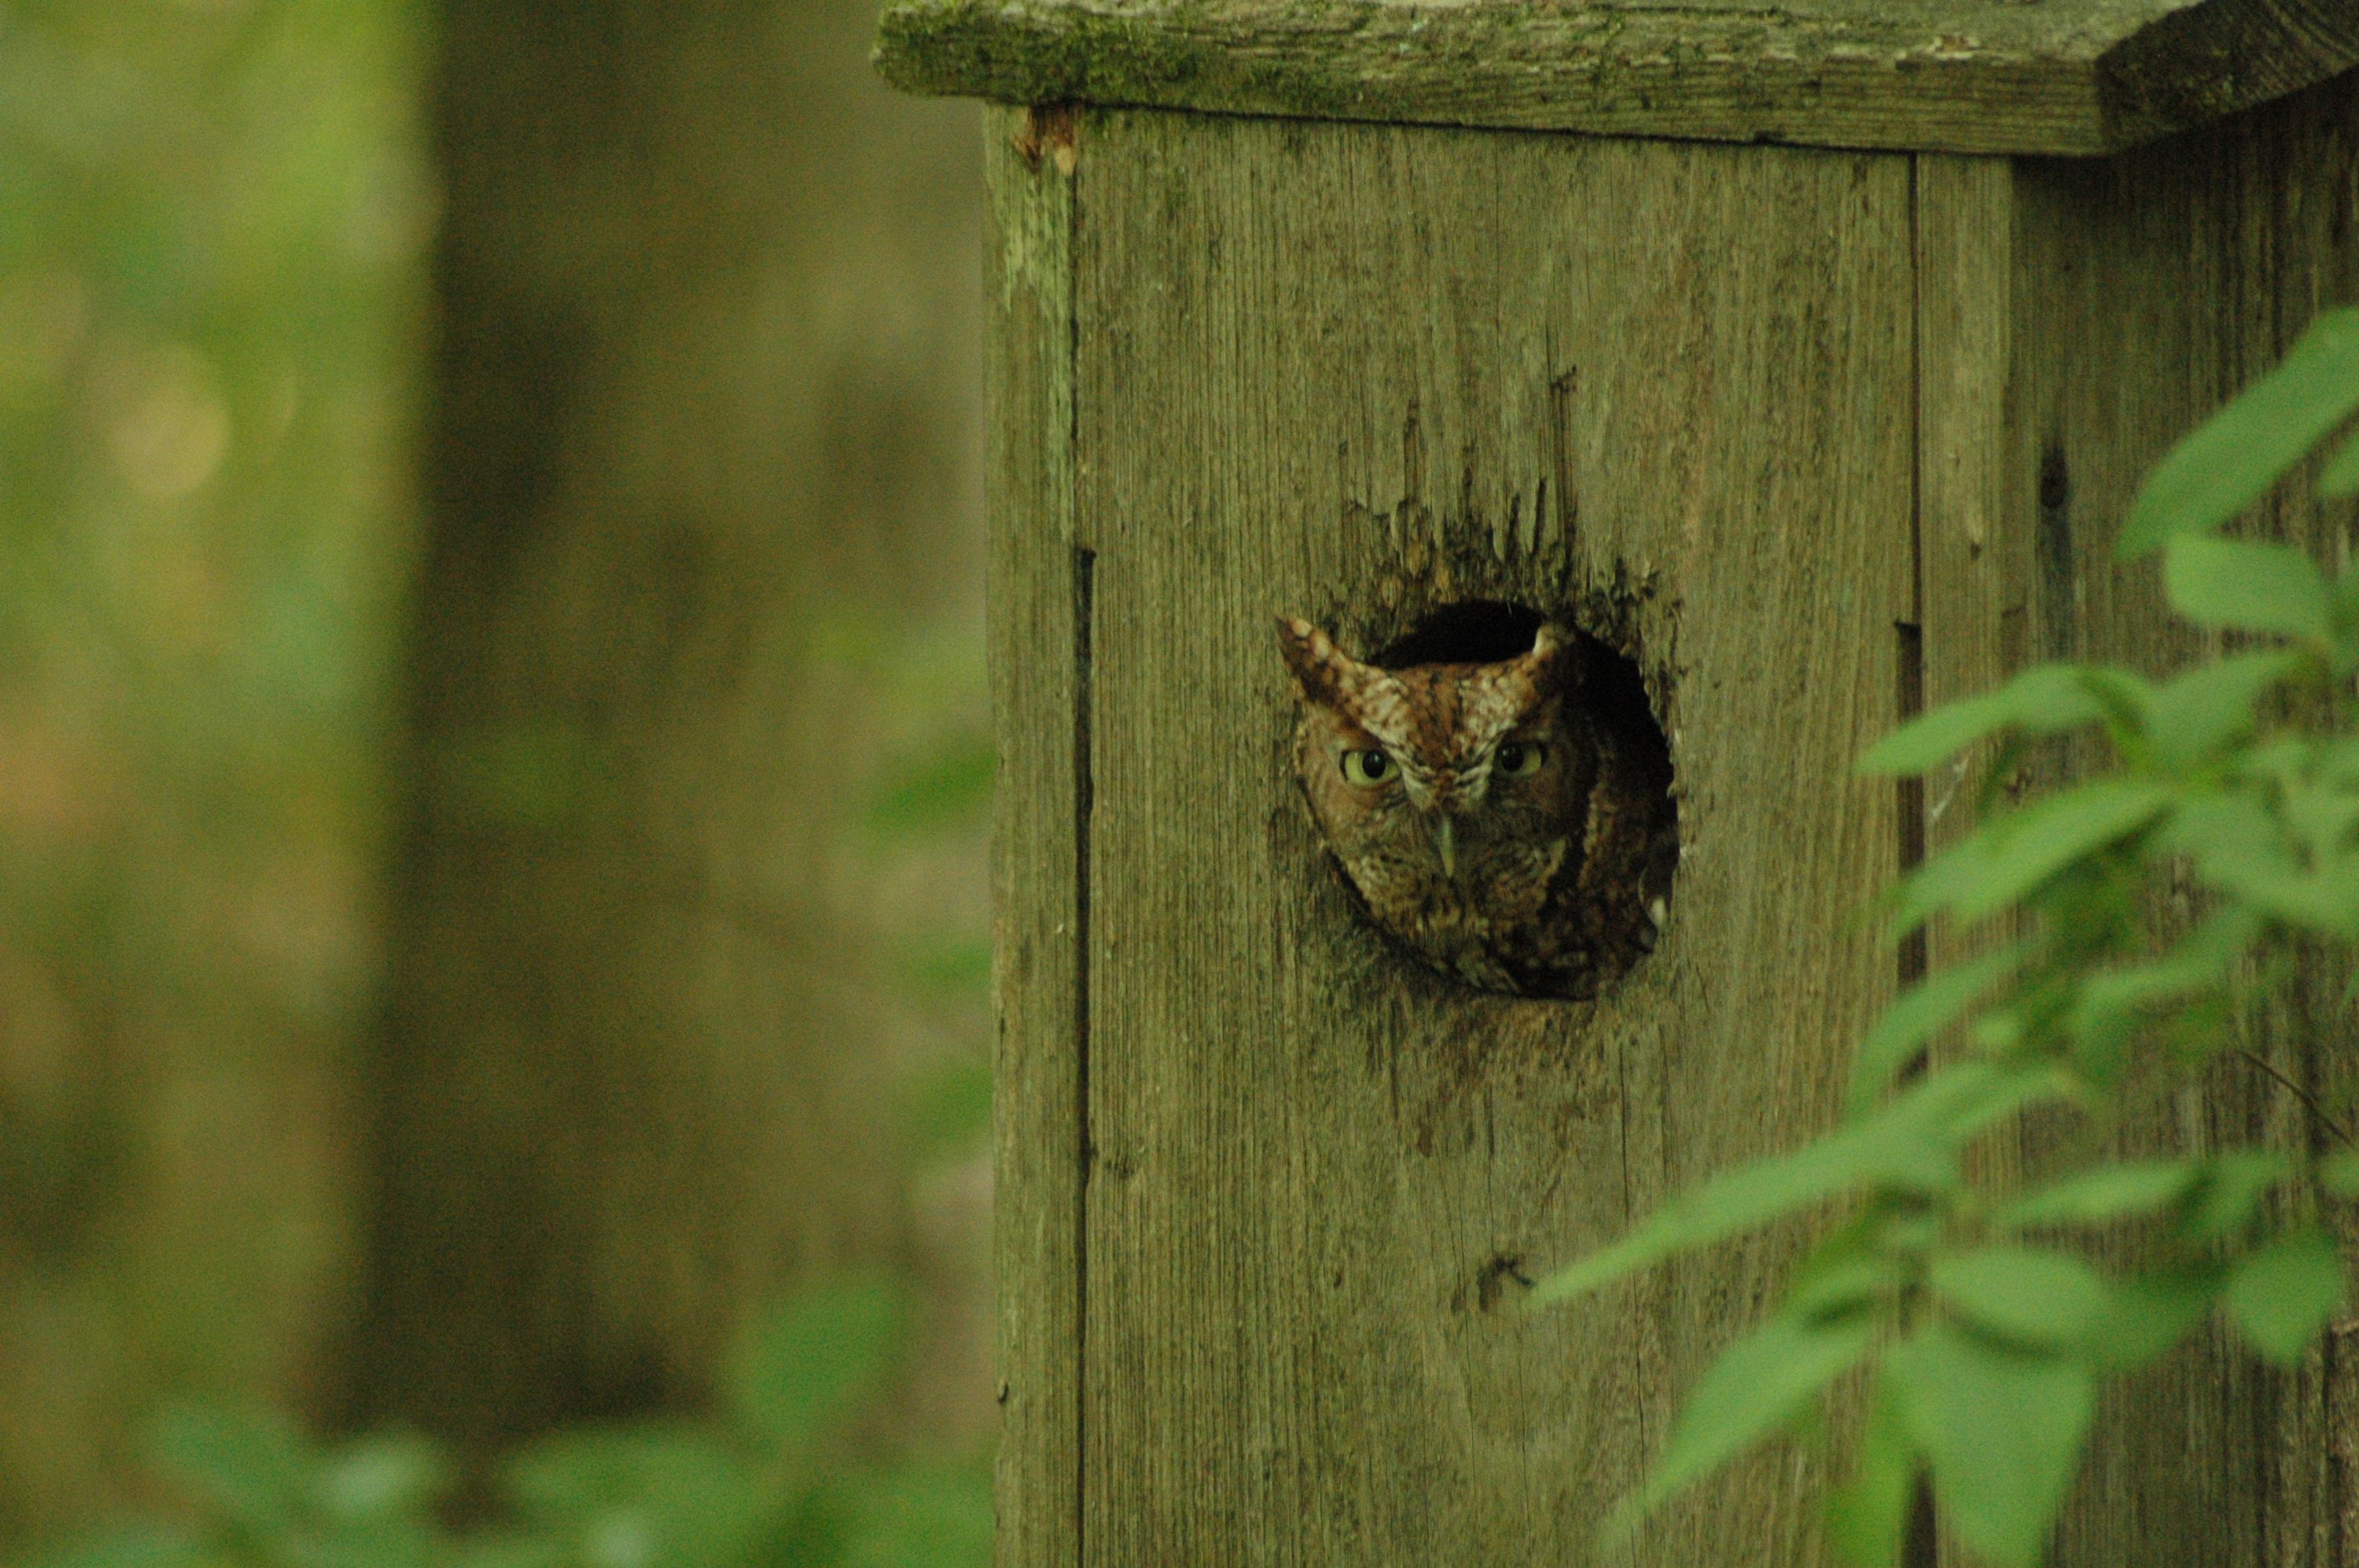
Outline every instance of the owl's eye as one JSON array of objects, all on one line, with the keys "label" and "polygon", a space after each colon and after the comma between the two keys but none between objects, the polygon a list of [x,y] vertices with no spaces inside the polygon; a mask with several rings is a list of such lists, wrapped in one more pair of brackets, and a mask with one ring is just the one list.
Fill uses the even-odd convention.
[{"label": "owl's eye", "polygon": [[1375,749],[1356,749],[1343,752],[1341,760],[1341,769],[1347,781],[1356,785],[1370,786],[1384,783],[1396,775],[1397,769],[1394,761],[1385,751]]},{"label": "owl's eye", "polygon": [[1493,766],[1495,772],[1510,776],[1528,775],[1537,772],[1545,764],[1547,748],[1541,742],[1508,741],[1501,743],[1495,752]]}]

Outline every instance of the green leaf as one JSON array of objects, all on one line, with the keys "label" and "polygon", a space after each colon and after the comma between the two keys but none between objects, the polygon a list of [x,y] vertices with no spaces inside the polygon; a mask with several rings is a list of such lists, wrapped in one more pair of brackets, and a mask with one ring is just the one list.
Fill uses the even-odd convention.
[{"label": "green leaf", "polygon": [[849,1490],[845,1539],[837,1554],[828,1559],[832,1568],[991,1568],[994,1534],[992,1473],[988,1464],[935,1464],[910,1465],[863,1479]]},{"label": "green leaf", "polygon": [[2304,656],[2294,650],[2277,648],[2236,654],[2186,672],[2159,687],[2147,707],[2147,732],[2164,762],[2181,768],[2209,756],[2231,741],[2249,736],[2257,719],[2259,700],[2270,690],[2295,677],[2304,668]]},{"label": "green leaf", "polygon": [[2118,1371],[2142,1367],[2164,1355],[2203,1320],[2223,1277],[2215,1266],[2199,1265],[2125,1278],[2113,1283],[2107,1316],[2089,1340],[2094,1360],[2104,1368]]},{"label": "green leaf", "polygon": [[1854,1568],[1897,1568],[1919,1472],[1917,1450],[1908,1433],[1906,1417],[1888,1373],[1880,1373],[1870,1399],[1854,1475],[1830,1495],[1827,1504],[1827,1533],[1837,1552]]},{"label": "green leaf", "polygon": [[2325,499],[2343,499],[2359,492],[2359,434],[2344,438],[2321,468],[2317,482],[2317,492]]},{"label": "green leaf", "polygon": [[2321,863],[2337,859],[2349,851],[2354,827],[2359,827],[2359,795],[2341,788],[2322,787],[2307,782],[2285,788],[2281,806],[2287,826],[2301,845]]},{"label": "green leaf", "polygon": [[1893,1260],[1863,1249],[1856,1241],[1834,1253],[1816,1256],[1789,1282],[1781,1310],[1799,1318],[1809,1320],[1854,1313],[1883,1295],[1897,1293],[1902,1281],[1899,1270]]},{"label": "green leaf", "polygon": [[1782,1314],[1732,1346],[1704,1374],[1679,1412],[1666,1451],[1641,1490],[1619,1508],[1608,1531],[1623,1527],[1800,1415],[1821,1390],[1861,1357],[1875,1336],[1876,1321],[1869,1314],[1814,1322]]},{"label": "green leaf", "polygon": [[1936,911],[1948,907],[1965,921],[1986,915],[2035,890],[2067,866],[2146,827],[2169,808],[2171,794],[2163,786],[2138,779],[2101,780],[2051,795],[2021,811],[1986,824],[1968,838],[1919,870],[1903,884],[1895,923],[1902,932],[1913,929]]},{"label": "green leaf", "polygon": [[2251,778],[2264,780],[2281,786],[2291,785],[2308,775],[2327,753],[2308,735],[2280,732],[2252,747],[2240,760],[2242,773]]},{"label": "green leaf", "polygon": [[634,1505],[669,1489],[703,1490],[712,1476],[731,1477],[740,1473],[724,1448],[713,1435],[684,1423],[599,1423],[564,1428],[527,1446],[511,1459],[504,1474],[505,1489],[522,1513],[540,1524],[564,1526],[592,1519],[620,1505]]},{"label": "green leaf", "polygon": [[471,1535],[455,1543],[449,1559],[452,1568],[573,1568],[569,1543],[549,1535],[515,1532]]},{"label": "green leaf", "polygon": [[2032,1353],[1981,1338],[1948,1325],[1936,1324],[1892,1349],[1886,1359],[1887,1374],[1896,1380],[1912,1437],[1930,1458],[1938,1505],[1947,1524],[1964,1542],[2000,1568],[2037,1568],[2082,1450],[2094,1403],[2093,1373],[2077,1360]]},{"label": "green leaf", "polygon": [[1789,1277],[1779,1311],[1803,1318],[1847,1315],[1879,1303],[1897,1301],[1914,1276],[1913,1260],[1929,1250],[1938,1236],[1939,1217],[1921,1194],[1880,1191],[1832,1227],[1813,1246]]},{"label": "green leaf", "polygon": [[2263,1197],[2293,1172],[2287,1157],[2268,1150],[2247,1149],[2226,1152],[2203,1162],[2203,1176],[2180,1227],[2190,1238],[2201,1241],[2216,1240],[2250,1224]]},{"label": "green leaf", "polygon": [[2334,935],[2359,936],[2359,881],[2332,863],[2305,871],[2277,822],[2255,794],[2243,790],[2210,792],[2186,800],[2160,838],[2162,849],[2190,855],[2201,881],[2244,900],[2258,911],[2281,921]]},{"label": "green leaf", "polygon": [[1646,1221],[1616,1241],[1540,1281],[1527,1299],[1535,1305],[1578,1296],[1678,1253],[1703,1246],[1819,1202],[1870,1176],[1877,1169],[1882,1142],[1876,1130],[1865,1125],[1836,1132],[1791,1152],[1728,1172],[1661,1205]]},{"label": "green leaf", "polygon": [[2231,892],[2255,881],[2294,874],[2299,869],[2275,819],[2250,787],[2202,792],[2186,798],[2161,837],[2158,847],[2168,852],[2188,854],[2204,880]]},{"label": "green leaf", "polygon": [[2223,983],[2263,934],[2264,923],[2250,910],[2231,905],[2213,912],[2198,929],[2151,963],[2103,970],[2093,975],[2082,985],[2074,1008],[2102,1011],[2147,1007]]},{"label": "green leaf", "polygon": [[2202,1176],[2201,1167],[2192,1162],[2149,1161],[2110,1164],[2077,1173],[2022,1195],[2001,1206],[1994,1217],[1996,1223],[2006,1227],[2103,1224],[2131,1216],[2160,1212],[2181,1201]]},{"label": "green leaf", "polygon": [[2212,532],[2259,498],[2359,406],[2359,309],[2321,313],[2281,363],[2187,438],[2152,470],[2138,492],[2115,551],[2122,559],[2136,558],[2177,535]]},{"label": "green leaf", "polygon": [[2233,1272],[2223,1293],[2223,1303],[2246,1338],[2265,1357],[2284,1367],[2299,1364],[2319,1334],[2347,1303],[2347,1274],[2336,1243],[2321,1230],[2306,1228],[2280,1235],[2245,1260]]},{"label": "green leaf", "polygon": [[301,1521],[310,1492],[312,1454],[292,1425],[274,1413],[241,1406],[187,1402],[168,1407],[151,1424],[147,1434],[149,1451],[199,1498],[230,1522],[264,1537],[283,1535]]},{"label": "green leaf", "polygon": [[1908,775],[1924,773],[1995,731],[2017,728],[2036,734],[2060,733],[2105,718],[2106,708],[2091,688],[2089,670],[2061,664],[2035,666],[2023,672],[1993,692],[1947,704],[1919,716],[1873,745],[1857,764],[1861,773]]},{"label": "green leaf", "polygon": [[936,936],[914,939],[904,946],[894,968],[912,991],[928,1000],[949,1001],[982,1001],[989,998],[994,952],[987,937]]},{"label": "green leaf", "polygon": [[872,802],[866,816],[869,832],[887,838],[912,838],[956,831],[979,822],[988,808],[994,787],[996,757],[987,739],[967,739],[915,762]]},{"label": "green leaf", "polygon": [[504,1478],[508,1495],[528,1520],[571,1536],[576,1561],[584,1568],[723,1568],[744,1554],[773,1504],[764,1482],[734,1447],[712,1432],[675,1423],[571,1428],[534,1444],[510,1463]]},{"label": "green leaf", "polygon": [[[2147,717],[2156,689],[2153,682],[2133,671],[2110,665],[2082,668],[2082,681],[2104,712],[2109,733],[2115,739],[2143,734],[2147,721]],[[2027,733],[2043,733],[2027,727]]]},{"label": "green leaf", "polygon": [[385,1517],[360,1520],[348,1520],[317,1534],[306,1533],[278,1544],[278,1553],[291,1568],[443,1568],[444,1540],[433,1520],[416,1517]]},{"label": "green leaf", "polygon": [[1582,1294],[1669,1256],[1706,1245],[1820,1202],[1852,1186],[1880,1186],[1918,1195],[1947,1192],[1957,1184],[1957,1149],[1975,1130],[2024,1106],[2061,1095],[2061,1082],[2051,1071],[1973,1062],[1929,1076],[1865,1120],[1853,1123],[1791,1152],[1730,1171],[1668,1202],[1625,1237],[1540,1281],[1527,1300],[1534,1306]]},{"label": "green leaf", "polygon": [[1963,1252],[1937,1254],[1930,1263],[1930,1282],[1935,1293],[1959,1314],[1991,1333],[2033,1345],[2060,1346],[2080,1344],[2104,1318],[2108,1303],[2107,1285],[2093,1269],[2078,1258],[2059,1252],[2010,1246],[1994,1246]]},{"label": "green leaf", "polygon": [[736,1359],[729,1390],[733,1411],[746,1428],[773,1442],[795,1447],[810,1443],[861,1400],[875,1393],[899,1352],[907,1308],[901,1293],[882,1277],[853,1278],[805,1291],[788,1302],[748,1339]]},{"label": "green leaf", "polygon": [[145,1526],[110,1532],[49,1554],[34,1556],[23,1563],[23,1568],[219,1568],[219,1555],[209,1552],[180,1530],[153,1526]]},{"label": "green leaf", "polygon": [[1913,1136],[1921,1139],[1940,1136],[1945,1154],[1954,1160],[1955,1152],[1976,1133],[2031,1106],[2074,1098],[2071,1080],[2050,1065],[2032,1060],[2009,1063],[1967,1062],[1932,1075],[1893,1106],[1896,1110],[1907,1108],[1913,1098],[1923,1101],[1915,1112]]},{"label": "green leaf", "polygon": [[1839,1130],[1798,1150],[1723,1173],[1662,1205],[1640,1226],[1603,1249],[1541,1280],[1527,1299],[1533,1306],[1576,1297],[1669,1257],[1706,1245],[1818,1203],[1849,1187],[1898,1175],[1925,1189],[1954,1182],[1954,1159],[1927,1146],[1927,1119],[1918,1114],[1905,1122],[1894,1113],[1911,1104],[1905,1097],[1870,1120]]},{"label": "green leaf", "polygon": [[2329,935],[2350,938],[2359,935],[2359,881],[2336,869],[2275,882],[2262,882],[2243,891],[2253,902],[2287,923]]},{"label": "green leaf", "polygon": [[390,1519],[414,1514],[429,1506],[447,1489],[451,1477],[440,1451],[429,1440],[408,1434],[377,1434],[358,1439],[339,1448],[319,1469],[313,1488],[322,1511],[332,1519],[355,1521]]},{"label": "green leaf", "polygon": [[1884,1012],[1857,1049],[1850,1094],[1854,1113],[1864,1109],[1907,1059],[1935,1034],[1957,1020],[1975,999],[2020,961],[2028,945],[2018,941],[1938,973],[1903,994]]},{"label": "green leaf", "polygon": [[2223,882],[2260,910],[2289,925],[2347,939],[2359,937],[2359,878],[2353,877],[2342,865],[2330,865],[2314,871],[2277,875],[2253,874]]},{"label": "green leaf", "polygon": [[2265,929],[2265,922],[2251,908],[2231,903],[2217,910],[2192,934],[2154,962],[2103,970],[2087,978],[2073,997],[2063,1023],[2073,1043],[2072,1060],[2093,1083],[2111,1084],[2119,1074],[2127,1043],[2136,1029],[2164,1003],[2180,1003],[2173,1024],[2182,1026],[2195,1022],[2199,1011],[2186,999],[2221,987]]},{"label": "green leaf", "polygon": [[2016,1050],[2026,1037],[2027,1023],[2023,1014],[2012,1009],[2002,1009],[1986,1012],[1975,1020],[1967,1032],[1967,1036],[1977,1051],[1986,1054],[2002,1055]]},{"label": "green leaf", "polygon": [[2308,555],[2288,546],[2183,536],[2171,540],[2167,549],[2164,577],[2168,602],[2183,617],[2202,626],[2280,634],[2322,644],[2332,640],[2328,584]]},{"label": "green leaf", "polygon": [[2162,836],[2160,848],[2189,855],[2201,881],[2242,899],[2260,912],[2283,922],[2345,938],[2359,936],[2359,881],[2332,860],[2306,871],[2277,821],[2255,793],[2241,789],[2210,792],[2186,800]]},{"label": "green leaf", "polygon": [[2359,568],[2344,569],[2333,582],[2331,592],[2332,616],[2338,630],[2338,647],[2329,667],[2333,677],[2339,680],[2350,675],[2354,659],[2359,659]]},{"label": "green leaf", "polygon": [[903,1094],[903,1111],[912,1153],[923,1159],[971,1149],[991,1128],[994,1087],[988,1054],[979,1051],[948,1057],[912,1076]]},{"label": "green leaf", "polygon": [[2338,1197],[2350,1198],[2359,1195],[2359,1148],[2347,1148],[2321,1162],[2319,1171],[2320,1180],[2328,1192]]}]

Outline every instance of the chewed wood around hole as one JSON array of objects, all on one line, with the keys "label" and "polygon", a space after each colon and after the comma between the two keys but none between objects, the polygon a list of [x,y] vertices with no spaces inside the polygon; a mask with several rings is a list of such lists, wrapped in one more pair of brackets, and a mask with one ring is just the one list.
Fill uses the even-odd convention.
[{"label": "chewed wood around hole", "polygon": [[1562,617],[1514,602],[1473,600],[1439,607],[1395,640],[1360,656],[1309,621],[1281,615],[1278,643],[1301,707],[1293,748],[1294,770],[1326,846],[1374,924],[1433,969],[1473,988],[1516,996],[1593,998],[1652,951],[1668,919],[1680,847],[1670,753],[1634,660]]}]

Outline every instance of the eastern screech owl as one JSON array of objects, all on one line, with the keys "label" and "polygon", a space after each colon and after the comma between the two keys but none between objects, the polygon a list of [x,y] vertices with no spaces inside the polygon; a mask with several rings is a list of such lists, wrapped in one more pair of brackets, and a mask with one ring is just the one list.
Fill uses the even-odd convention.
[{"label": "eastern screech owl", "polygon": [[1661,763],[1650,770],[1635,741],[1585,700],[1585,647],[1552,623],[1540,626],[1530,652],[1494,664],[1431,664],[1389,671],[1353,660],[1310,622],[1280,617],[1281,646],[1304,708],[1295,741],[1298,774],[1325,839],[1378,924],[1440,971],[1482,989],[1527,995],[1585,998],[1653,946],[1677,853]]}]

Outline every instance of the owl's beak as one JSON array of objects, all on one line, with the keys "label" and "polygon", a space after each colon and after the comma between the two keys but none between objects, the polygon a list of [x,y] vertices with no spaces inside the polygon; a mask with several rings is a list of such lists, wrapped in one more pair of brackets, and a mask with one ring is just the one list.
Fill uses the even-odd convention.
[{"label": "owl's beak", "polygon": [[1445,814],[1440,816],[1433,830],[1434,841],[1445,878],[1454,879],[1455,847],[1454,837],[1454,816]]}]

